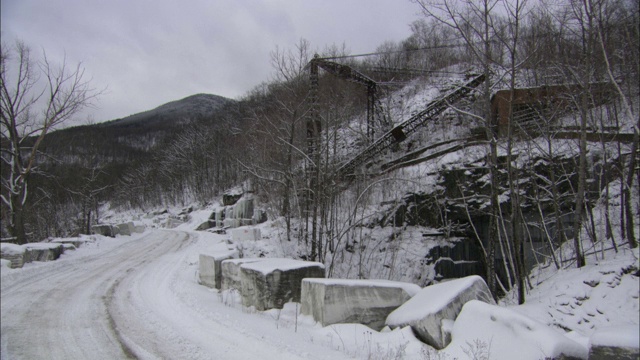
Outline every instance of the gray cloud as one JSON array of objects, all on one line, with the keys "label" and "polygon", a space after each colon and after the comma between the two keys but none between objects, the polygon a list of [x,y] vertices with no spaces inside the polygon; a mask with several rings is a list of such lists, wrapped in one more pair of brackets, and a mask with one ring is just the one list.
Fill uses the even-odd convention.
[{"label": "gray cloud", "polygon": [[312,48],[319,50],[333,44],[340,46],[344,43],[352,53],[370,52],[386,40],[400,41],[409,35],[408,24],[417,19],[419,8],[408,0],[199,0],[182,1],[160,0],[2,0],[1,5],[2,42],[7,45],[19,38],[35,50],[43,49],[51,60],[60,61],[65,56],[69,63],[82,62],[95,87],[109,89],[97,102],[98,108],[84,112],[83,117],[91,116],[95,121],[111,120],[149,109],[166,102],[201,92],[237,98],[261,82],[269,79],[271,72],[269,54],[275,47],[290,48],[302,38],[310,41]]}]

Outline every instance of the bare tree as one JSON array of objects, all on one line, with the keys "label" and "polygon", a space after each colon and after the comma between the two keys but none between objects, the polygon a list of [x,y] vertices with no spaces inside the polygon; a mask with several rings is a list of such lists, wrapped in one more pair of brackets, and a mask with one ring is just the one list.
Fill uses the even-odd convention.
[{"label": "bare tree", "polygon": [[525,301],[525,272],[524,241],[521,226],[520,190],[517,180],[519,169],[514,165],[513,156],[514,129],[517,125],[514,116],[514,108],[513,104],[516,87],[516,79],[524,62],[520,60],[520,36],[522,23],[527,5],[527,0],[516,0],[512,1],[505,1],[504,5],[507,15],[504,27],[509,36],[498,35],[500,41],[504,44],[508,54],[508,72],[510,93],[508,110],[509,120],[507,127],[507,170],[510,204],[509,235],[513,242],[513,246],[515,265],[515,275],[518,288],[518,302],[522,305]]},{"label": "bare tree", "polygon": [[297,189],[302,188],[298,178],[300,170],[298,164],[305,156],[302,137],[304,133],[303,123],[308,113],[306,67],[310,59],[310,43],[302,38],[292,49],[277,48],[271,52],[271,63],[274,71],[272,82],[258,87],[253,92],[248,100],[251,104],[248,116],[252,121],[252,125],[247,134],[254,149],[252,158],[246,162],[241,162],[241,166],[255,179],[258,187],[263,189],[264,193],[274,197],[273,201],[279,203],[279,214],[284,217],[286,225],[286,237],[289,242],[292,236],[291,218],[296,214],[300,215],[300,209],[296,211],[298,202]]},{"label": "bare tree", "polygon": [[495,20],[493,13],[500,0],[462,0],[458,1],[450,0],[414,0],[422,9],[425,15],[438,21],[452,29],[462,38],[473,58],[479,65],[485,76],[485,82],[482,97],[483,116],[482,121],[486,130],[486,136],[489,141],[489,153],[487,157],[487,166],[489,170],[491,186],[490,200],[490,224],[486,250],[487,280],[490,291],[496,297],[496,276],[495,261],[496,241],[499,237],[498,221],[499,209],[498,159],[497,134],[491,115],[491,80],[494,48],[492,40],[495,34],[494,24]]},{"label": "bare tree", "polygon": [[[631,189],[633,182],[634,173],[636,168],[636,154],[638,151],[638,144],[640,141],[640,119],[635,115],[628,96],[624,92],[618,83],[618,80],[614,74],[605,43],[604,37],[605,17],[603,16],[605,5],[602,1],[586,0],[584,6],[591,9],[594,13],[594,24],[597,41],[599,49],[602,53],[602,57],[604,62],[606,73],[621,99],[624,113],[629,120],[638,119],[633,128],[634,134],[632,145],[631,156],[629,157],[627,178],[624,180],[625,208],[627,223],[626,234],[631,248],[639,247],[634,232],[634,224],[633,207],[631,201]],[[640,34],[640,27],[637,16],[630,16],[635,18],[634,36],[628,36],[629,42],[633,51],[637,51]],[[640,74],[640,59],[636,53],[633,59],[629,59],[632,65],[635,65],[636,75]],[[634,11],[638,11],[638,5],[636,1]]]},{"label": "bare tree", "polygon": [[1,197],[3,205],[7,210],[7,219],[3,219],[9,233],[20,245],[28,241],[25,229],[25,205],[29,196],[29,178],[37,168],[37,160],[39,153],[39,147],[47,133],[70,119],[94,100],[99,94],[89,84],[81,64],[71,67],[64,60],[60,66],[54,66],[44,54],[41,61],[34,62],[29,48],[23,43],[18,41],[14,46],[9,47],[4,44],[0,47],[0,109],[2,152],[1,156],[4,169],[2,175],[2,192]]}]

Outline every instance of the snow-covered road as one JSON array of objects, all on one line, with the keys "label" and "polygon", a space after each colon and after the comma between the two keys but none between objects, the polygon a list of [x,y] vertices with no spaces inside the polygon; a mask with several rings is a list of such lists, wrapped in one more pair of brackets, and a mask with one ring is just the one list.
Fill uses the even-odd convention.
[{"label": "snow-covered road", "polygon": [[195,279],[198,252],[204,249],[213,249],[227,246],[221,238],[200,239],[196,233],[173,231],[154,231],[137,238],[110,245],[96,251],[74,254],[51,263],[42,263],[3,275],[1,289],[1,347],[2,359],[117,359],[122,358],[161,359],[340,359],[347,355],[321,345],[322,339],[314,340],[312,334],[303,330],[295,331],[293,326],[268,315],[251,313],[221,300],[216,292],[196,284]]}]

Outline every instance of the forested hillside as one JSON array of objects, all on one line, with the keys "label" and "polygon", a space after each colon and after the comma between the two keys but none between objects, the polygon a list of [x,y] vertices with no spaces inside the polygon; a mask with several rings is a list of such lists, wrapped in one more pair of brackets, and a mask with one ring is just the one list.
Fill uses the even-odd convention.
[{"label": "forested hillside", "polygon": [[[516,289],[523,302],[528,270],[535,264],[546,262],[556,267],[584,265],[584,254],[600,247],[637,247],[640,171],[638,167],[639,14],[637,1],[620,0],[601,2],[564,1],[559,7],[494,1],[432,4],[426,1],[415,1],[426,17],[410,25],[413,34],[402,43],[383,42],[373,53],[361,55],[333,46],[318,51],[304,39],[288,49],[277,48],[271,55],[274,76],[236,101],[200,94],[113,122],[61,130],[48,135],[40,148],[39,171],[30,178],[32,190],[26,204],[28,241],[89,231],[105,209],[149,211],[170,206],[211,205],[234,186],[251,190],[290,250],[289,256],[320,261],[328,265],[329,273],[349,277],[402,279],[425,285],[443,278],[475,273],[484,276],[494,296]],[[345,170],[344,166],[387,136],[389,144]],[[2,209],[3,237],[10,238],[11,209],[5,202]],[[467,92],[453,103],[443,96],[462,89]],[[440,99],[442,110],[422,115]],[[3,182],[11,171],[3,163]],[[3,185],[3,197],[10,190]]]}]

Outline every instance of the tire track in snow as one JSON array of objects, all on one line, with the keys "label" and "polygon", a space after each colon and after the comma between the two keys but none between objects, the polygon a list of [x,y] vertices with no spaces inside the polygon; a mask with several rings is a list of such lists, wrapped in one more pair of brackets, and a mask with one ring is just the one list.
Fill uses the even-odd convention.
[{"label": "tire track in snow", "polygon": [[174,239],[156,231],[137,240],[126,242],[108,252],[76,259],[70,258],[19,271],[3,278],[1,293],[2,319],[1,324],[2,340],[2,359],[104,359],[125,358],[129,355],[126,346],[122,346],[109,318],[106,304],[108,291],[127,269],[132,269],[175,248]]},{"label": "tire track in snow", "polygon": [[200,236],[177,231],[155,231],[139,239],[126,242],[100,254],[69,258],[28,268],[2,277],[2,359],[250,359],[339,359],[349,357],[309,341],[309,335],[284,329],[278,330],[273,321],[237,308],[229,308],[218,299],[213,292],[197,284],[193,278],[194,264],[200,247],[206,249],[217,244],[198,240]]}]

